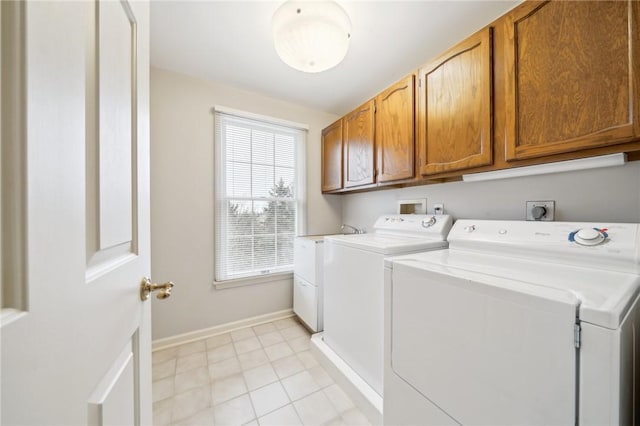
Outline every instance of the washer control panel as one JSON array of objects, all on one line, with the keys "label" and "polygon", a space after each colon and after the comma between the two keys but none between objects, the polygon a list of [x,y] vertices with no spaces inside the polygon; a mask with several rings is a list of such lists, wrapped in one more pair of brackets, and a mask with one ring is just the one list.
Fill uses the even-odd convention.
[{"label": "washer control panel", "polygon": [[471,220],[457,220],[447,238],[452,249],[461,249],[484,253],[498,253],[502,255],[533,259],[544,259],[549,262],[570,264],[593,265],[607,269],[640,273],[640,223],[591,223],[472,220]]}]

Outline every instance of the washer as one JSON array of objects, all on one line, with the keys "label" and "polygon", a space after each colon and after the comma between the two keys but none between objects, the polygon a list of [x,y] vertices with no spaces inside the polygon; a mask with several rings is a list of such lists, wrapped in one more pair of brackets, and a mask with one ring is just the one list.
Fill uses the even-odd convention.
[{"label": "washer", "polygon": [[385,262],[385,353],[384,424],[409,424],[578,425],[637,425],[640,421],[640,239],[638,224],[483,221],[459,220],[449,234],[450,249],[393,258]]},{"label": "washer", "polygon": [[388,256],[447,248],[446,236],[452,224],[452,218],[447,215],[415,215],[400,214],[382,216],[375,222],[375,233],[349,235],[329,236],[325,238],[324,323],[324,342],[337,355],[378,394],[382,396],[383,364],[383,345],[384,309],[383,304],[384,282],[384,258]]}]

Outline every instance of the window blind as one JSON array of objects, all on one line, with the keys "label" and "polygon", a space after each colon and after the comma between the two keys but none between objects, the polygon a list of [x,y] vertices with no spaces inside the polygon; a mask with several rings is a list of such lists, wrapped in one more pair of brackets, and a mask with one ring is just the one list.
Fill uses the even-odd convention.
[{"label": "window blind", "polygon": [[304,151],[306,131],[296,128],[216,111],[215,118],[216,166],[215,271],[216,282],[293,270],[293,239],[303,225],[304,191]]}]

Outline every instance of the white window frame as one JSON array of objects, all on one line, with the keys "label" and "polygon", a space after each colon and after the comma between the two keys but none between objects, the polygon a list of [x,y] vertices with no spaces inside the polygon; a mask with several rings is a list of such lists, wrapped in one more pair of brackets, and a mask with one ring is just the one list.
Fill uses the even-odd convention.
[{"label": "white window frame", "polygon": [[[221,289],[290,279],[293,274],[292,270],[278,270],[273,272],[217,281],[218,250],[224,250],[224,234],[226,227],[226,179],[225,158],[223,158],[223,142],[218,134],[217,125],[214,121],[214,178],[214,200],[215,204],[214,215],[214,279],[213,283],[217,289]],[[308,127],[307,125],[262,115],[245,112],[221,106],[214,106],[214,120],[218,118],[218,114],[223,114],[249,120],[259,121],[270,125],[283,126],[293,129],[305,131],[303,139],[296,147],[295,156],[295,175],[294,192],[296,203],[296,224],[295,235],[303,235],[306,231],[306,148]]]}]

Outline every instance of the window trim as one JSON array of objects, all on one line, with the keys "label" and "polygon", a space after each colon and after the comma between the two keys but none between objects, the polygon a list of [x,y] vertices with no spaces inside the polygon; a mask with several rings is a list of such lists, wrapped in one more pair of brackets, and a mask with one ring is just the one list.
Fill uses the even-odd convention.
[{"label": "window trim", "polygon": [[293,272],[289,271],[284,272],[280,271],[281,272],[276,272],[259,276],[253,276],[233,279],[220,281],[214,279],[212,283],[215,287],[216,290],[254,285],[293,280]]},{"label": "window trim", "polygon": [[305,134],[302,142],[296,147],[295,184],[297,189],[296,198],[296,220],[297,226],[295,235],[302,235],[306,234],[307,204],[307,180],[306,155],[309,126],[304,124],[273,117],[238,110],[218,105],[212,108],[214,116],[214,157],[213,161],[214,171],[214,204],[213,231],[214,245],[213,270],[214,274],[212,282],[216,289],[223,289],[293,279],[293,270],[278,270],[270,273],[253,275],[217,281],[216,277],[218,238],[218,228],[216,215],[220,213],[222,208],[221,204],[225,199],[218,194],[223,187],[224,177],[222,150],[222,145],[217,138],[216,121],[216,114],[223,114],[249,120],[259,121],[271,125],[283,126],[298,130],[302,130]]},{"label": "window trim", "polygon": [[226,107],[224,106],[217,105],[213,107],[213,113],[221,113],[246,119],[260,121],[270,124],[283,126],[301,130],[309,131],[309,126],[306,124],[296,122],[273,117],[244,111]]}]

